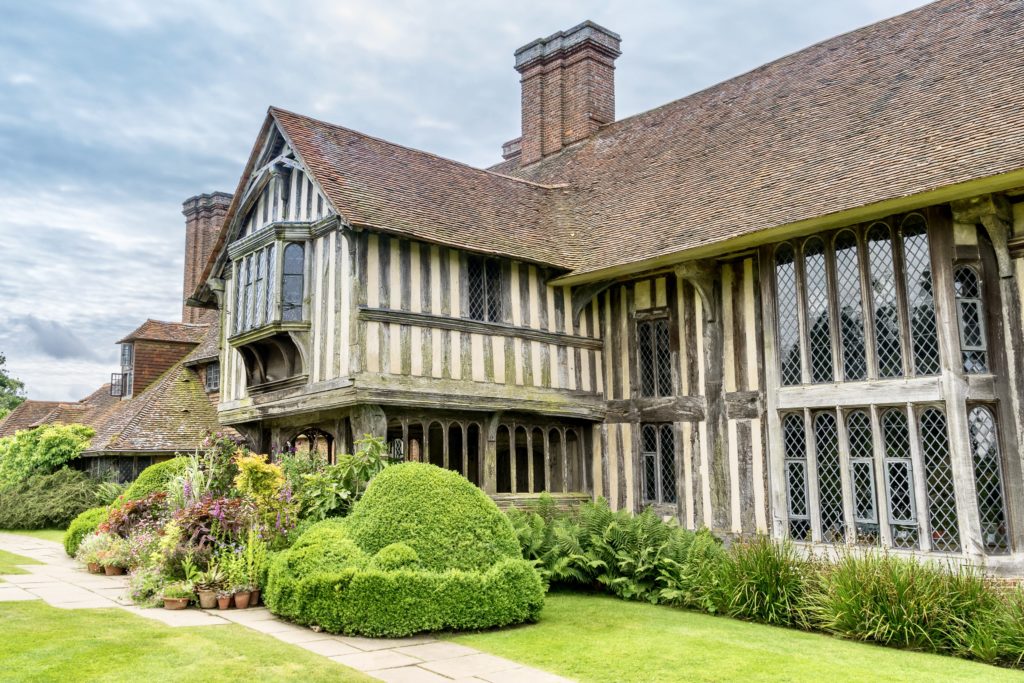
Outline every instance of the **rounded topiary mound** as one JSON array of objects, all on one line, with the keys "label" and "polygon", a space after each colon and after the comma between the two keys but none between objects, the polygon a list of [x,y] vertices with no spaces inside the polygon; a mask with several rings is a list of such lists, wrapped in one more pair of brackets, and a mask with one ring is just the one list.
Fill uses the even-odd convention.
[{"label": "rounded topiary mound", "polygon": [[83,538],[97,529],[107,518],[109,510],[105,507],[89,508],[77,516],[70,524],[65,533],[63,541],[66,552],[69,556],[74,557]]},{"label": "rounded topiary mound", "polygon": [[347,520],[349,534],[364,551],[371,555],[394,543],[404,543],[417,552],[422,568],[437,571],[448,569],[475,570],[487,568],[501,559],[520,557],[519,545],[510,521],[484,492],[456,472],[421,463],[405,463],[384,469],[375,477]]},{"label": "rounded topiary mound", "polygon": [[140,500],[155,492],[164,491],[171,480],[183,474],[187,465],[188,459],[179,456],[150,466],[144,469],[135,480],[118,498],[118,502],[130,500]]},{"label": "rounded topiary mound", "polygon": [[264,599],[271,612],[304,624],[315,624],[329,631],[372,636],[399,637],[422,631],[480,629],[537,620],[543,604],[544,587],[532,564],[522,559],[511,524],[487,496],[462,476],[430,465],[411,463],[385,468],[373,481],[349,518],[318,523],[309,528],[291,548],[276,555],[269,572]]}]

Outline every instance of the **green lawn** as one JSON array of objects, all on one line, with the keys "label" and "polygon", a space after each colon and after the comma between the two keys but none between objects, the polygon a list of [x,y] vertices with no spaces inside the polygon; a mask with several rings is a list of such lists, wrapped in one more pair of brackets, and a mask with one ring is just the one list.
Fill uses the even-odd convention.
[{"label": "green lawn", "polygon": [[27,572],[15,565],[32,565],[41,563],[30,558],[0,550],[0,575],[26,574]]},{"label": "green lawn", "polygon": [[61,529],[20,530],[10,530],[0,529],[0,533],[16,534],[26,536],[62,543],[65,531]]},{"label": "green lawn", "polygon": [[0,678],[5,681],[217,681],[301,681],[305,682],[340,681],[369,682],[373,679],[314,654],[237,625],[173,628],[118,610],[63,610],[50,607],[41,601],[0,603],[0,659],[3,663]]},{"label": "green lawn", "polygon": [[760,625],[667,607],[628,602],[605,596],[553,593],[548,596],[539,624],[450,637],[457,642],[586,682],[721,681],[745,680],[832,683],[839,681],[983,681],[1024,680],[1024,673],[943,656],[901,651],[809,633]]}]

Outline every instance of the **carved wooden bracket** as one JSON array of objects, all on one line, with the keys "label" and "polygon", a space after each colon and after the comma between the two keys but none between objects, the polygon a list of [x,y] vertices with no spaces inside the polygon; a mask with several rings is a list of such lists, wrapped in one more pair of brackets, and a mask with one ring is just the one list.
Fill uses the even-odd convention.
[{"label": "carved wooden bracket", "polygon": [[706,322],[715,322],[717,315],[717,310],[714,304],[713,285],[718,276],[718,269],[712,261],[697,261],[678,265],[674,270],[676,275],[690,283],[696,290],[701,298]]},{"label": "carved wooden bracket", "polygon": [[984,227],[994,247],[1001,279],[1015,276],[1009,250],[1009,244],[1012,222],[1012,215],[1009,201],[1002,195],[987,194],[977,197],[951,202],[954,222],[966,224],[979,224]]},{"label": "carved wooden bracket", "polygon": [[585,306],[589,304],[594,298],[604,291],[611,287],[614,282],[610,280],[586,284],[572,289],[572,320],[574,324],[578,320],[581,313]]}]

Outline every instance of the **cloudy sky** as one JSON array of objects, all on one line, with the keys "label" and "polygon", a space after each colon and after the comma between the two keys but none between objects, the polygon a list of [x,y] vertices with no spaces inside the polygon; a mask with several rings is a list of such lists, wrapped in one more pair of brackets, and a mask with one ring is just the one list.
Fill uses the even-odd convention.
[{"label": "cloudy sky", "polygon": [[923,4],[920,0],[836,0],[832,2],[717,0],[565,2],[342,0],[211,2],[199,0],[0,0],[0,264],[0,353],[7,354],[9,370],[26,382],[30,398],[77,400],[108,379],[118,362],[115,341],[149,317],[176,321],[180,315],[184,198],[204,191],[233,190],[268,106],[273,104],[479,166],[497,162],[501,143],[519,134],[519,88],[511,54],[520,45],[589,18],[623,35],[623,54],[617,63],[617,112],[620,117],[646,110],[726,79],[808,45]]}]

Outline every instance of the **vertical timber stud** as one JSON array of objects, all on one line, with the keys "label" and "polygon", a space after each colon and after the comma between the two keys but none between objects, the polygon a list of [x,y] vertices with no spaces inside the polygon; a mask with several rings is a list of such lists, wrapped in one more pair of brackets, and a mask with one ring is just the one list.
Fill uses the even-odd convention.
[{"label": "vertical timber stud", "polygon": [[949,433],[950,461],[954,482],[954,490],[960,539],[964,553],[980,560],[984,556],[974,475],[974,468],[967,417],[967,400],[968,388],[960,353],[958,320],[955,308],[952,277],[952,263],[954,255],[953,228],[945,216],[940,217],[933,214],[928,216],[930,250],[932,261],[933,289],[941,365],[941,382],[945,399],[945,411]]},{"label": "vertical timber stud", "polygon": [[719,268],[714,262],[704,261],[677,266],[676,274],[690,282],[700,295],[704,315],[703,352],[706,411],[705,419],[708,449],[707,458],[711,508],[711,519],[705,521],[711,529],[721,532],[731,530],[730,515],[731,507],[729,499],[730,483],[727,436],[728,428],[724,402],[724,379],[723,366],[726,361],[723,355],[722,285]]},{"label": "vertical timber stud", "polygon": [[[483,426],[481,433],[484,468],[483,489],[489,495],[493,496],[496,492],[496,438],[502,414],[501,412],[495,412]],[[514,461],[514,440],[510,439],[510,466]]]},{"label": "vertical timber stud", "polygon": [[1012,424],[1003,425],[1001,430],[1004,453],[1020,455],[1006,457],[1007,470],[1004,475],[1006,501],[1011,545],[1018,551],[1024,544],[1024,453],[1020,440],[1024,435],[1024,338],[1021,297],[1024,289],[1018,279],[1009,247],[1013,223],[1012,208],[1003,195],[984,195],[979,197],[953,202],[951,206],[955,223],[983,226],[994,249],[998,267],[1003,348],[1001,352],[1006,361],[997,369],[1005,375],[1005,383],[995,382],[1006,387],[999,396],[1000,400],[1008,403],[1009,410],[1001,410],[1000,415],[1012,415]]}]

